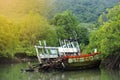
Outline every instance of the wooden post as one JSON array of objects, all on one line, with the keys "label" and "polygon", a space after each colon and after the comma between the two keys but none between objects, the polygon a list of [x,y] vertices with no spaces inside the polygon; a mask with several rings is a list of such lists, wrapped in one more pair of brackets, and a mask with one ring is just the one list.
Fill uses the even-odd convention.
[{"label": "wooden post", "polygon": [[46,53],[44,54],[48,54],[49,58],[48,59],[50,58],[50,54],[49,53],[48,48],[46,48],[46,41],[44,39],[43,44],[44,42],[44,48]]},{"label": "wooden post", "polygon": [[37,55],[39,62],[39,63],[43,63],[41,61],[40,54],[39,54],[37,46],[35,46]]},{"label": "wooden post", "polygon": [[[40,50],[42,50],[42,54],[45,54],[45,52],[43,48]],[[42,42],[40,40],[39,42],[40,46],[42,46]]]}]

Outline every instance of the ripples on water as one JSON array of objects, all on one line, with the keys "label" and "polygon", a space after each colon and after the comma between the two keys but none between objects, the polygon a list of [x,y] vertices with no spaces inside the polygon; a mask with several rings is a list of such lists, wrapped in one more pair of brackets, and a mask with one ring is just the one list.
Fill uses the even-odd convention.
[{"label": "ripples on water", "polygon": [[20,64],[4,65],[0,65],[0,80],[120,80],[120,71],[110,71],[112,72],[108,71],[95,69],[96,70],[85,70],[73,71],[57,72],[43,72],[45,73],[37,72],[21,72],[22,67],[23,68],[27,68],[27,65],[22,63]]}]

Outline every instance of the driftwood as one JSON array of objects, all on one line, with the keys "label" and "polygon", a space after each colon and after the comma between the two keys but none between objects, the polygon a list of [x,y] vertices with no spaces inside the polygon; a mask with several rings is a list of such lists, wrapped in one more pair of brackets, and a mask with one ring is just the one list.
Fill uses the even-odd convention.
[{"label": "driftwood", "polygon": [[22,72],[28,72],[39,71],[43,71],[41,72],[45,71],[58,70],[62,70],[63,68],[62,63],[62,59],[58,59],[60,58],[53,60],[46,60],[42,62],[44,63],[41,64],[31,65],[29,61],[28,63],[28,67],[30,68],[26,69],[21,69]]},{"label": "driftwood", "polygon": [[49,61],[42,64],[44,65],[39,66],[39,71],[45,71],[58,70],[63,68],[62,64],[62,60],[61,59],[57,59],[55,60],[47,60]]}]

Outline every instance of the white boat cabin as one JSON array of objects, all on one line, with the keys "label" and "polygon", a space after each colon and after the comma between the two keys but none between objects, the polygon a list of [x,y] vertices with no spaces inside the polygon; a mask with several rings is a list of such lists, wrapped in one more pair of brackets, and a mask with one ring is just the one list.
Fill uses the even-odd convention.
[{"label": "white boat cabin", "polygon": [[66,41],[60,43],[61,46],[59,47],[47,47],[46,44],[45,40],[44,42],[44,46],[41,45],[41,41],[39,41],[40,46],[39,44],[39,46],[35,46],[37,54],[37,56],[40,62],[40,59],[54,58],[58,58],[60,56],[65,55],[69,53],[70,55],[70,53],[72,54],[76,53],[74,54],[79,53],[80,53],[80,48],[77,41],[72,42],[68,41],[64,42]]}]

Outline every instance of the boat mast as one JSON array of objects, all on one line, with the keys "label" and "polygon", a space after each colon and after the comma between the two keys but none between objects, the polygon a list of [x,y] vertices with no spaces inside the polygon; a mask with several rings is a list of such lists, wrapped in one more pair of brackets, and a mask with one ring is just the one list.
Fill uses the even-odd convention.
[{"label": "boat mast", "polygon": [[44,39],[43,44],[44,42],[44,48],[47,55],[48,53],[48,60],[50,58],[50,54],[49,53],[48,48],[46,48],[46,41]]},{"label": "boat mast", "polygon": [[[40,50],[42,50],[42,54],[46,53],[45,52],[43,48]],[[40,46],[42,46],[42,42],[40,40],[39,42]]]}]

